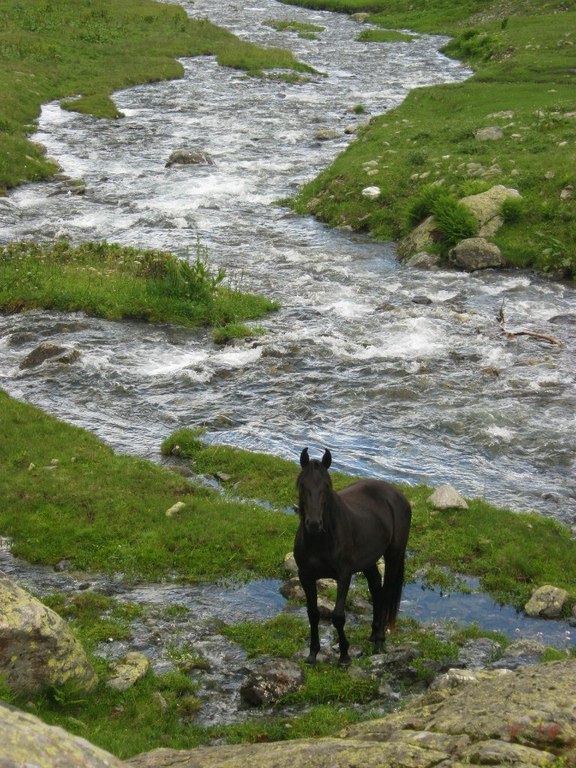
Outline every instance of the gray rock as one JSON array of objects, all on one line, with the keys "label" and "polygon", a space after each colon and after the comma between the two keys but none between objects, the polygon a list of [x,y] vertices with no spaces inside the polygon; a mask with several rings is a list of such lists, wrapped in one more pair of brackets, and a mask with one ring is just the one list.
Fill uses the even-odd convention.
[{"label": "gray rock", "polygon": [[428,498],[428,502],[438,509],[448,509],[452,508],[463,509],[468,509],[468,505],[465,499],[448,483],[437,488],[432,495]]},{"label": "gray rock", "polygon": [[552,619],[561,617],[569,594],[566,590],[549,585],[545,585],[535,590],[530,599],[525,606],[526,614],[531,617]]},{"label": "gray rock", "polygon": [[466,206],[473,214],[479,225],[479,230],[478,235],[481,237],[487,237],[492,235],[499,230],[503,223],[503,219],[501,215],[502,204],[507,200],[512,199],[521,199],[521,195],[517,189],[506,187],[503,185],[495,185],[485,192],[465,197],[461,199],[462,204]]},{"label": "gray rock", "polygon": [[120,691],[124,691],[132,687],[137,682],[145,676],[150,668],[150,661],[144,654],[136,652],[130,652],[112,664],[112,675],[106,682],[107,687]]},{"label": "gray rock", "polygon": [[376,199],[380,196],[381,192],[380,187],[376,186],[370,186],[362,189],[362,196],[368,199]]},{"label": "gray rock", "polygon": [[501,252],[497,245],[488,241],[482,237],[474,237],[463,240],[449,251],[449,260],[452,265],[467,271],[475,271],[485,269],[502,267],[504,263]]},{"label": "gray rock", "polygon": [[422,251],[417,253],[406,261],[406,265],[413,268],[433,271],[439,269],[441,265],[441,258],[436,254],[430,254],[424,251]]},{"label": "gray rock", "polygon": [[94,689],[98,681],[84,651],[61,617],[0,573],[0,674],[5,676],[11,688],[19,692],[29,694],[38,693],[49,687],[60,688],[70,685],[81,691],[89,692]]},{"label": "gray rock", "polygon": [[477,130],[474,135],[476,140],[481,141],[494,141],[502,139],[504,135],[503,130],[498,126],[491,126],[483,128]]},{"label": "gray rock", "polygon": [[166,169],[175,165],[181,166],[190,165],[214,165],[214,161],[209,154],[203,152],[180,149],[172,152],[168,160],[165,165]]},{"label": "gray rock", "polygon": [[32,715],[8,706],[0,702],[0,765],[4,768],[31,767],[38,768],[122,768],[125,764],[118,760],[112,755],[92,745],[84,739],[71,735],[61,728],[47,725]]},{"label": "gray rock", "polygon": [[545,645],[537,641],[529,639],[523,639],[515,642],[508,646],[502,656],[496,661],[488,665],[490,669],[500,669],[515,670],[528,665],[534,665],[541,661],[546,649]]},{"label": "gray rock", "polygon": [[339,138],[340,134],[336,131],[332,129],[321,129],[315,133],[315,138],[320,141],[330,141]]},{"label": "gray rock", "polygon": [[48,342],[44,342],[29,353],[20,364],[20,369],[28,369],[40,366],[44,362],[49,360],[63,364],[69,364],[80,358],[80,351]]},{"label": "gray rock", "polygon": [[243,701],[249,705],[257,707],[271,705],[287,694],[296,691],[303,685],[304,675],[299,665],[284,659],[262,659],[247,668],[248,678],[241,688],[240,693]]}]

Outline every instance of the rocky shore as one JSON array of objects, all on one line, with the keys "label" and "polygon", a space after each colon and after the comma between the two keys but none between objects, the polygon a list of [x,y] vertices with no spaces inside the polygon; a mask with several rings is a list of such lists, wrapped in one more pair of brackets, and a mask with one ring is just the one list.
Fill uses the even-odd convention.
[{"label": "rocky shore", "polygon": [[502,670],[473,675],[451,672],[439,678],[427,693],[399,712],[349,728],[335,737],[270,743],[203,747],[187,751],[158,749],[137,756],[123,763],[82,739],[70,736],[61,729],[45,725],[32,716],[0,704],[0,736],[3,747],[0,765],[5,768],[27,765],[66,768],[112,768],[129,765],[133,768],[234,768],[251,764],[264,768],[339,768],[361,765],[366,767],[431,768],[439,765],[448,768],[464,765],[519,766],[570,766],[576,763],[576,659],[526,666],[516,671]]}]

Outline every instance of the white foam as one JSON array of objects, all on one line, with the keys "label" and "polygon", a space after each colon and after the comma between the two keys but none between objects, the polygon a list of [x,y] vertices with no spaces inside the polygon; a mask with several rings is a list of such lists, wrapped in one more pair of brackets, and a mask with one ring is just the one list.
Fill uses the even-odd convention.
[{"label": "white foam", "polygon": [[262,347],[257,347],[257,348],[245,350],[234,350],[220,353],[212,360],[216,363],[221,366],[230,368],[243,367],[258,360],[261,356],[262,352]]}]

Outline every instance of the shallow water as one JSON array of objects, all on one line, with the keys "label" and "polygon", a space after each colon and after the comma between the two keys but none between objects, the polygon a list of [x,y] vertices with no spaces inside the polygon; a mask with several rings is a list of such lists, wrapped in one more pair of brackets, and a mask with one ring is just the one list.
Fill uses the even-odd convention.
[{"label": "shallow water", "polygon": [[[88,574],[78,575],[55,571],[45,566],[34,566],[12,557],[9,540],[0,538],[0,571],[40,598],[53,593],[74,593],[89,589],[113,596],[118,601],[141,605],[146,615],[131,622],[130,640],[103,642],[96,650],[97,655],[110,660],[116,659],[131,651],[139,651],[147,656],[155,673],[162,674],[174,668],[179,661],[202,660],[197,668],[189,671],[197,684],[201,707],[195,722],[202,725],[221,725],[270,714],[268,710],[247,709],[242,705],[240,689],[246,678],[247,655],[244,650],[221,634],[222,624],[269,620],[285,610],[306,618],[305,609],[289,605],[280,593],[281,581],[263,580],[244,584],[223,582],[212,585],[184,585],[165,583],[142,583],[128,586],[123,580]],[[437,631],[446,626],[477,624],[484,629],[498,631],[511,640],[531,639],[561,650],[573,648],[576,643],[576,630],[563,621],[532,620],[508,607],[497,606],[488,596],[477,591],[477,582],[469,580],[470,593],[430,590],[417,583],[405,585],[400,616],[413,618]],[[322,648],[336,643],[335,634],[324,621],[321,626]],[[350,613],[347,620],[353,624],[358,619]],[[368,629],[369,618],[365,615],[362,619]]]}]

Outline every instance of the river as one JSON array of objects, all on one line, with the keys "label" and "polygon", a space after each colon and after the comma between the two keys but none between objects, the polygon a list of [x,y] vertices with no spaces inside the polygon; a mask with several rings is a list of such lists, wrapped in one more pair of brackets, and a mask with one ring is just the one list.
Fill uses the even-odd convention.
[{"label": "river", "polygon": [[[207,18],[254,42],[292,48],[296,56],[324,74],[303,84],[255,78],[218,66],[212,57],[186,59],[183,79],[139,86],[114,96],[125,117],[111,122],[64,111],[55,103],[43,107],[36,137],[70,176],[85,181],[85,195],[62,195],[54,183],[29,184],[13,191],[0,205],[0,240],[66,238],[78,243],[95,239],[193,254],[198,240],[208,249],[212,266],[226,268],[228,284],[279,300],[282,309],[259,323],[267,333],[239,346],[216,348],[207,332],[39,312],[0,317],[0,386],[12,395],[94,432],[117,450],[158,459],[160,442],[176,428],[206,426],[208,440],[296,459],[305,444],[315,453],[330,446],[336,469],[410,483],[453,484],[467,497],[479,496],[516,510],[535,510],[574,525],[576,521],[574,344],[576,337],[576,295],[572,287],[523,272],[425,272],[398,264],[394,246],[328,228],[274,204],[314,177],[352,140],[346,130],[398,105],[412,88],[465,79],[471,73],[439,53],[442,38],[420,35],[412,42],[381,44],[356,42],[360,26],[346,16],[293,8],[268,0],[250,3],[195,1],[182,3],[191,16]],[[82,357],[73,365],[20,370],[19,363],[33,347],[46,340],[79,349]],[[509,327],[555,334],[563,344],[554,347],[527,337],[506,339],[495,319],[504,302]],[[275,31],[263,21],[282,17],[323,26],[315,41]],[[165,168],[170,152],[180,148],[207,152],[214,165]],[[337,139],[320,141],[319,130],[335,131]],[[364,105],[365,115],[352,111],[356,104]]]}]

